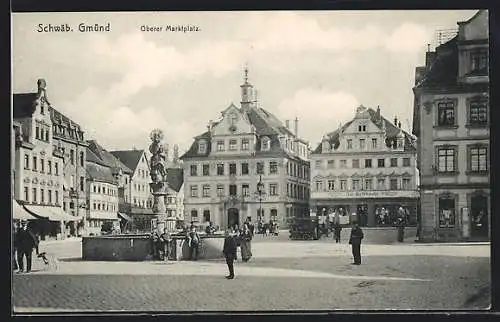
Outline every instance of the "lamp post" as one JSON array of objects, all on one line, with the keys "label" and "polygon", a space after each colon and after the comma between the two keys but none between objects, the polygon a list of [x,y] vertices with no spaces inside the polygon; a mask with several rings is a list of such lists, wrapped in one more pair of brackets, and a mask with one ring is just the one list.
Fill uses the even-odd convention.
[{"label": "lamp post", "polygon": [[262,181],[262,176],[261,173],[259,177],[259,181],[257,184],[257,192],[259,199],[259,212],[258,219],[260,222],[262,215],[262,198],[264,194],[264,185]]}]

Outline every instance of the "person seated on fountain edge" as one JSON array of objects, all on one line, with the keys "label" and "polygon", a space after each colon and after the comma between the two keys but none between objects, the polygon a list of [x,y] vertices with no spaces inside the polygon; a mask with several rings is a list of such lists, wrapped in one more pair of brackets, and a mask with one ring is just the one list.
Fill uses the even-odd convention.
[{"label": "person seated on fountain edge", "polygon": [[211,235],[211,234],[215,233],[216,229],[213,225],[214,224],[210,221],[206,228],[205,227],[205,232],[207,235]]}]

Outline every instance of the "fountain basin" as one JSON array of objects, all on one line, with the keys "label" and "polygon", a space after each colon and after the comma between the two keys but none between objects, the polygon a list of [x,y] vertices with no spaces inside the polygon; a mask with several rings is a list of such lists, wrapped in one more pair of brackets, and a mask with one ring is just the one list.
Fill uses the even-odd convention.
[{"label": "fountain basin", "polygon": [[[149,234],[125,234],[123,235],[114,235],[92,236],[82,238],[82,260],[109,261],[142,261],[151,260],[151,242]],[[209,236],[200,234],[201,244],[200,242],[198,259],[216,259],[223,258],[222,250],[223,246],[224,238],[222,234],[211,235]],[[179,235],[173,235],[172,237],[175,243],[171,260],[184,260],[189,258],[189,248],[185,236]]]}]

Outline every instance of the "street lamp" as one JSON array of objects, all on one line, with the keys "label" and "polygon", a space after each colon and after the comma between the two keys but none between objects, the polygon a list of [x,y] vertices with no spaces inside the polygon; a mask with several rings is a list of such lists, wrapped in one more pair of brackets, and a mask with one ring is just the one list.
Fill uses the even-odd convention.
[{"label": "street lamp", "polygon": [[261,173],[259,177],[259,181],[257,184],[257,192],[259,199],[259,212],[258,219],[260,222],[262,215],[262,199],[264,192],[264,185],[262,181],[262,176]]}]

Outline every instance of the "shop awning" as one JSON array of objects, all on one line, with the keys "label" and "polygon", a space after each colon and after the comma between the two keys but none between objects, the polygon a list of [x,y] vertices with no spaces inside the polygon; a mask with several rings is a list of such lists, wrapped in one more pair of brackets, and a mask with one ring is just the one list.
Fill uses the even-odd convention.
[{"label": "shop awning", "polygon": [[13,219],[18,220],[33,220],[38,219],[25,210],[17,201],[13,199],[12,202],[12,209]]},{"label": "shop awning", "polygon": [[59,207],[49,207],[50,209],[58,219],[57,220],[55,219],[53,220],[60,221],[78,221],[82,219],[79,217],[74,216],[70,215],[63,211],[63,209]]},{"label": "shop awning", "polygon": [[59,207],[48,206],[34,205],[25,205],[24,207],[31,213],[39,217],[45,218],[51,221],[71,221],[78,220],[79,218],[67,214]]},{"label": "shop awning", "polygon": [[118,212],[118,215],[122,218],[130,222],[134,221],[133,220],[132,218],[124,213]]}]

